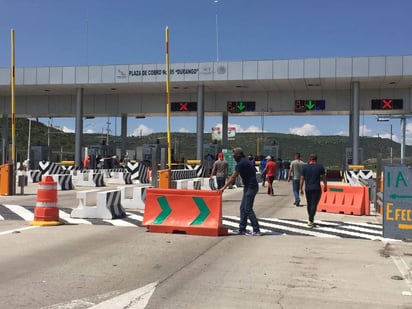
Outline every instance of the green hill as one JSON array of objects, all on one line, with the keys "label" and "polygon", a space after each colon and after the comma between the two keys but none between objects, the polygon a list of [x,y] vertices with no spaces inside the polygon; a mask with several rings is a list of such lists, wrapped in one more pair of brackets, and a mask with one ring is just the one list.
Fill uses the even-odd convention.
[{"label": "green hill", "polygon": [[[261,149],[261,140],[262,136],[265,145],[279,145],[282,159],[293,159],[295,153],[300,152],[305,160],[310,153],[318,153],[319,161],[327,166],[340,168],[344,165],[345,157],[345,149],[351,145],[348,136],[299,136],[290,134],[270,133],[237,133],[235,138],[229,141],[229,148],[241,146],[246,154],[251,153],[255,155],[265,154],[257,154],[258,149]],[[30,145],[40,145],[45,146],[50,145],[53,154],[52,161],[69,160],[74,160],[75,137],[73,133],[66,133],[54,127],[48,127],[41,123],[32,120]],[[377,154],[381,153],[387,163],[390,156],[391,140],[372,137],[360,137],[360,146],[363,150],[363,163],[375,165]],[[176,152],[176,160],[187,159],[196,159],[196,133],[171,133],[171,143]],[[29,121],[25,119],[16,119],[16,149],[17,161],[26,160],[27,152],[29,130]],[[157,133],[146,136],[127,138],[127,149],[133,150],[144,144],[154,144],[158,139],[162,145],[166,143],[166,133]],[[108,138],[109,142],[120,149],[120,137],[110,136],[99,134],[84,134],[83,141],[83,147],[93,144],[100,144]],[[393,163],[400,163],[400,144],[393,142]],[[412,164],[412,146],[406,146],[405,163]],[[204,144],[213,143],[211,134],[204,134]],[[11,144],[11,131],[9,122],[9,144]],[[1,118],[0,129],[3,125]]]}]

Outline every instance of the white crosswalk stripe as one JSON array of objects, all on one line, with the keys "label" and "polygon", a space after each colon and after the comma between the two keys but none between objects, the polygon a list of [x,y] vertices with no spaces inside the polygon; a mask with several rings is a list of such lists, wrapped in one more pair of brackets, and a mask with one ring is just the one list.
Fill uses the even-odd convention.
[{"label": "white crosswalk stripe", "polygon": [[7,208],[22,218],[26,221],[30,221],[34,220],[34,213],[21,206],[17,205],[5,204],[3,206]]},{"label": "white crosswalk stripe", "polygon": [[[344,222],[320,220],[316,221],[317,226],[314,228],[309,228],[304,220],[276,218],[259,218],[259,223],[261,228],[261,232],[268,235],[296,235],[329,238],[352,238],[374,240],[386,240],[383,236],[381,225],[370,223]],[[70,224],[109,225],[120,227],[140,227],[143,220],[143,212],[139,211],[129,211],[124,218],[107,220],[97,219],[77,219],[69,217],[72,209],[64,208],[59,208],[59,218],[62,222]],[[34,217],[34,207],[25,207],[18,205],[0,204],[0,220],[20,220],[31,221]],[[225,227],[229,229],[229,233],[232,233],[239,228],[239,217],[235,216],[224,216],[222,222]]]}]

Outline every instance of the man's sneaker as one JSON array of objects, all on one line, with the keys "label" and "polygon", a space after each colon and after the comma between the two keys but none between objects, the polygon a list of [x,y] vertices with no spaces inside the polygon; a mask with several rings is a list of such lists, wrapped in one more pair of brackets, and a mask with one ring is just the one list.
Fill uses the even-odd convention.
[{"label": "man's sneaker", "polygon": [[252,231],[254,232],[249,232],[248,235],[251,236],[263,236],[264,234],[262,232],[258,231]]},{"label": "man's sneaker", "polygon": [[238,230],[234,230],[233,233],[233,234],[238,235],[245,235],[246,233],[246,231],[237,229]]},{"label": "man's sneaker", "polygon": [[311,228],[315,227],[315,223],[312,221],[308,221],[307,225],[310,229]]},{"label": "man's sneaker", "polygon": [[295,203],[295,204],[298,208],[300,205],[300,201],[296,202]]}]

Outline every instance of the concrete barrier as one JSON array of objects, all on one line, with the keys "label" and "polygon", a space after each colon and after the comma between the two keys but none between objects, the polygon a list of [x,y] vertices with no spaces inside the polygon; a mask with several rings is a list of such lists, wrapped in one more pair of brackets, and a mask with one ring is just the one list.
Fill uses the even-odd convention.
[{"label": "concrete barrier", "polygon": [[188,189],[188,179],[181,179],[179,180],[172,180],[171,183],[171,188],[174,189]]},{"label": "concrete barrier", "polygon": [[201,190],[201,185],[202,183],[200,179],[198,178],[194,178],[196,179],[190,179],[188,180],[188,184],[187,189],[192,190]]},{"label": "concrete barrier", "polygon": [[149,185],[145,185],[141,186],[122,186],[118,187],[121,193],[121,204],[124,208],[129,209],[135,209],[144,210],[145,206],[146,194],[146,189],[152,187]]},{"label": "concrete barrier", "polygon": [[120,190],[99,191],[97,190],[89,190],[85,191],[81,191],[77,193],[77,198],[79,201],[78,207],[71,212],[71,218],[89,218],[112,219],[121,218],[125,216],[125,212],[120,202],[121,198]]},{"label": "concrete barrier", "polygon": [[110,174],[110,178],[106,178],[105,181],[106,183],[117,184],[132,184],[131,173],[127,172],[111,172]]},{"label": "concrete barrier", "polygon": [[66,174],[59,174],[57,175],[50,175],[52,176],[54,181],[56,181],[57,185],[57,190],[73,190],[74,188],[74,186],[72,180],[72,175]]},{"label": "concrete barrier", "polygon": [[103,179],[103,174],[97,173],[92,172],[94,171],[86,171],[88,172],[81,173],[77,175],[77,177],[76,186],[89,187],[100,187],[105,186],[104,177]]}]

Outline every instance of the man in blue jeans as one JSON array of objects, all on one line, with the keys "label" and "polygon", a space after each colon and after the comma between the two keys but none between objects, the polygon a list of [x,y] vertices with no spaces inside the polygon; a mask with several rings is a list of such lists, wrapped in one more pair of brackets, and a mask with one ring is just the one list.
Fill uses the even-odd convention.
[{"label": "man in blue jeans", "polygon": [[288,180],[289,183],[292,179],[292,186],[294,197],[295,198],[294,205],[298,207],[301,206],[300,203],[299,187],[300,179],[302,172],[303,165],[305,164],[304,162],[300,160],[300,153],[296,153],[295,156],[294,160],[291,162],[287,180]]},{"label": "man in blue jeans", "polygon": [[231,183],[235,182],[236,178],[240,175],[244,186],[243,189],[243,195],[240,207],[240,216],[239,229],[236,234],[245,235],[246,233],[247,220],[249,219],[254,230],[249,235],[256,236],[264,235],[260,231],[259,224],[253,209],[254,200],[258,190],[258,183],[256,177],[256,172],[255,167],[251,165],[249,161],[244,154],[242,148],[235,148],[232,154],[237,164],[233,173],[223,187],[219,191],[222,193]]},{"label": "man in blue jeans", "polygon": [[303,166],[302,173],[300,180],[300,193],[303,194],[303,186],[305,183],[305,193],[307,201],[307,210],[309,218],[308,223],[308,227],[312,228],[315,227],[314,218],[317,210],[317,206],[320,200],[321,194],[321,188],[320,181],[322,180],[324,184],[323,192],[327,192],[327,182],[325,170],[322,164],[317,163],[317,155],[312,153],[309,157],[309,162]]}]

